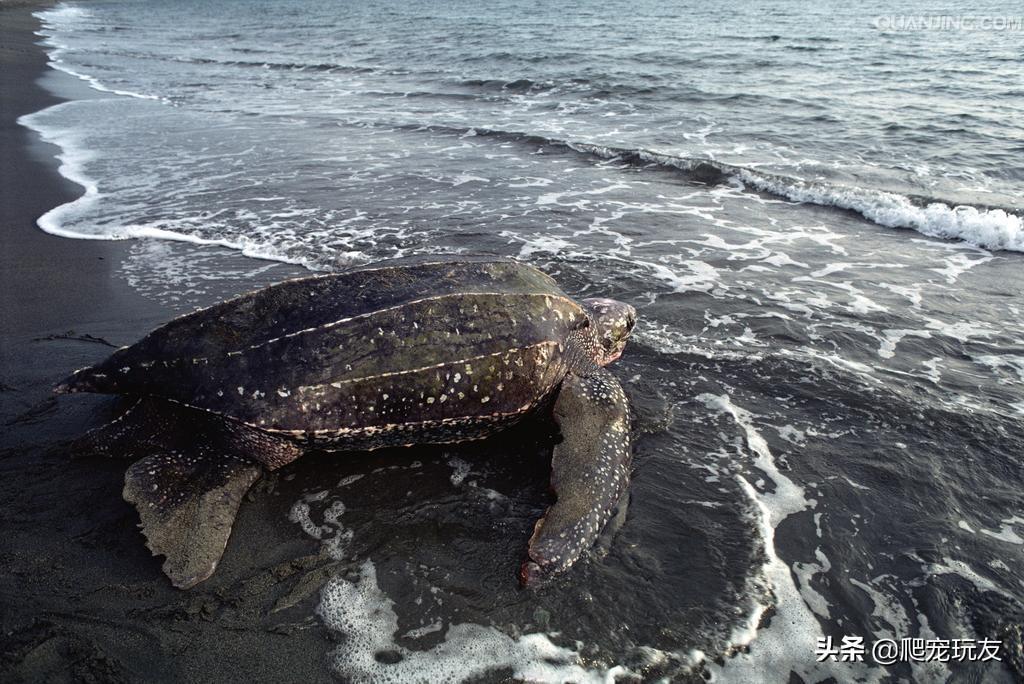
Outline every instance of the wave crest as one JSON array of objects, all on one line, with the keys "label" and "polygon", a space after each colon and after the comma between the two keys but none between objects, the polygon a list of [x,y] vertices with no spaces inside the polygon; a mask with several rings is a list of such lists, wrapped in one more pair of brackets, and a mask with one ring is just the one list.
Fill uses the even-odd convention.
[{"label": "wave crest", "polygon": [[679,170],[695,180],[711,184],[732,180],[754,189],[796,202],[828,206],[856,212],[869,221],[888,228],[909,228],[930,237],[959,240],[985,249],[1024,252],[1024,220],[1020,215],[1002,208],[955,205],[932,198],[908,196],[891,192],[824,182],[812,182],[787,176],[772,174],[708,159],[673,156],[642,149],[617,148],[557,141],[575,150],[605,159],[617,159],[634,164],[653,164]]},{"label": "wave crest", "polygon": [[451,135],[487,137],[524,144],[566,148],[583,155],[606,161],[617,161],[637,167],[656,166],[680,172],[690,180],[711,185],[731,181],[787,200],[852,211],[882,227],[911,229],[930,237],[958,240],[986,249],[1024,252],[1024,217],[1006,208],[957,205],[934,198],[904,195],[880,190],[819,181],[809,181],[779,174],[773,174],[706,158],[676,156],[639,148],[624,148],[576,142],[523,132],[501,130],[478,127],[470,128],[440,125],[402,126],[398,128]]}]

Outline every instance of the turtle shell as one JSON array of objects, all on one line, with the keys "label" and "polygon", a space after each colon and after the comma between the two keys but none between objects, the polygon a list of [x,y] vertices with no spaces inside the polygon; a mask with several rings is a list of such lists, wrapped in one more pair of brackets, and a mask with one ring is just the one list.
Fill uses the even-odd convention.
[{"label": "turtle shell", "polygon": [[362,448],[389,444],[470,439],[523,416],[550,395],[566,374],[565,343],[570,332],[586,325],[586,313],[549,276],[531,267],[509,259],[460,257],[414,259],[380,263],[335,274],[290,280],[175,319],[96,366],[77,372],[67,389],[160,397],[228,417],[270,431]]}]

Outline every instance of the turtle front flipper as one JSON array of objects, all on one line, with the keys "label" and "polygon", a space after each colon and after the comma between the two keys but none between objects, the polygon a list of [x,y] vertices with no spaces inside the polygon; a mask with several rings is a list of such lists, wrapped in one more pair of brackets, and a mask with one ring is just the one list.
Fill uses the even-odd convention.
[{"label": "turtle front flipper", "polygon": [[537,523],[529,543],[528,555],[519,572],[523,585],[534,585],[570,567],[595,541],[622,497],[628,485],[631,459],[628,407],[622,387],[611,373],[595,366],[584,375],[569,373],[563,382],[554,407],[554,415],[564,439],[553,449],[551,487],[557,499]]},{"label": "turtle front flipper", "polygon": [[146,456],[129,467],[125,476],[124,499],[136,507],[140,515],[141,529],[153,554],[166,556],[162,569],[176,587],[189,588],[206,579],[214,572],[226,546],[242,497],[262,474],[294,459],[301,453],[299,447],[287,441],[231,420],[170,402],[148,399],[149,407],[124,416],[113,434],[128,434],[141,438],[132,448],[133,453],[145,452]]}]

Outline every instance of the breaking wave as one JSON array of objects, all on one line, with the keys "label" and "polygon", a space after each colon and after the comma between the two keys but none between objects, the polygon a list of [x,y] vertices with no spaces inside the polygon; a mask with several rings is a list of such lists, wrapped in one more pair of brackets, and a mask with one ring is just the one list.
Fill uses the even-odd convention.
[{"label": "breaking wave", "polygon": [[1024,218],[1006,209],[956,205],[930,198],[908,196],[891,192],[802,179],[768,173],[707,159],[674,156],[646,150],[607,147],[583,143],[565,142],[567,147],[608,160],[618,160],[636,165],[654,164],[680,170],[694,179],[712,184],[725,181],[739,182],[748,187],[792,201],[842,209],[852,211],[883,227],[912,229],[929,237],[959,240],[987,249],[1024,252]]},{"label": "breaking wave", "polygon": [[821,181],[813,181],[760,171],[707,158],[677,156],[640,148],[625,148],[570,141],[522,132],[430,125],[404,129],[483,137],[490,137],[522,143],[566,148],[605,161],[619,162],[637,167],[655,166],[682,172],[688,179],[712,185],[725,182],[735,183],[791,201],[852,211],[875,224],[889,228],[911,229],[930,237],[963,241],[985,249],[1024,252],[1024,218],[1010,209],[956,204],[929,197],[915,196]]}]

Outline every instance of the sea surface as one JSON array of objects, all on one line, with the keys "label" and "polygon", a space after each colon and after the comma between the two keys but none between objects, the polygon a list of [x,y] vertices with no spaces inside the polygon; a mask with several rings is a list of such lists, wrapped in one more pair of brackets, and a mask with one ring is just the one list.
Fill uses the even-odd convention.
[{"label": "sea surface", "polygon": [[[349,681],[604,681],[621,680],[1001,682],[1024,678],[1021,644],[1024,598],[1024,44],[1019,3],[974,2],[970,16],[1009,20],[973,30],[906,20],[939,14],[931,4],[752,2],[327,2],[322,0],[100,1],[62,3],[39,14],[52,66],[87,82],[91,93],[21,119],[61,149],[62,173],[85,187],[83,197],[38,219],[45,232],[81,239],[135,239],[121,277],[178,312],[213,302],[213,282],[246,291],[277,261],[315,271],[424,252],[490,252],[517,257],[548,270],[574,295],[618,297],[637,306],[641,322],[623,358],[612,366],[635,406],[635,466],[630,507],[593,554],[561,582],[537,594],[518,590],[513,576],[534,519],[543,508],[549,438],[529,429],[494,445],[345,459],[325,482],[322,466],[290,511],[296,535],[309,534],[348,569],[325,584],[315,614],[340,637],[328,666]],[[1004,641],[1000,662],[874,663],[870,644],[883,638],[986,638]],[[862,637],[869,651],[864,662],[815,662],[817,638]],[[225,248],[253,258],[229,262]]]}]

